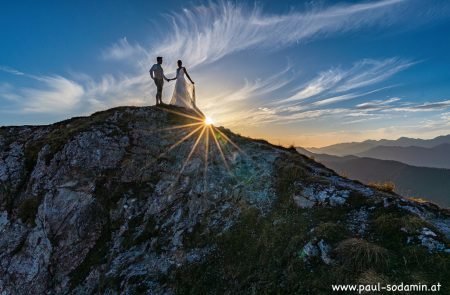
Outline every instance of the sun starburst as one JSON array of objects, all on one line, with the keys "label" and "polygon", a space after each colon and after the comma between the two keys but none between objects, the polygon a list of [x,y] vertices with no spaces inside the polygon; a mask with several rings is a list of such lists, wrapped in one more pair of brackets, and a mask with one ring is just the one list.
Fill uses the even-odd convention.
[{"label": "sun starburst", "polygon": [[164,152],[157,158],[159,158],[168,154],[177,147],[186,142],[192,142],[192,145],[181,166],[179,171],[176,176],[176,180],[172,185],[173,190],[183,174],[189,163],[198,149],[203,149],[204,155],[201,157],[203,162],[203,172],[204,190],[207,191],[208,183],[208,175],[209,163],[215,154],[220,157],[227,172],[232,176],[234,176],[230,169],[230,165],[225,154],[231,152],[230,148],[245,155],[241,148],[222,131],[213,125],[213,121],[211,117],[196,114],[192,115],[184,112],[166,108],[160,108],[172,114],[178,115],[182,118],[194,121],[184,124],[156,130],[158,131],[165,132],[171,130],[181,130],[182,132],[181,138],[173,144]]},{"label": "sun starburst", "polygon": [[204,124],[207,125],[212,125],[213,123],[213,122],[212,118],[211,118],[207,116],[206,116],[204,120]]}]

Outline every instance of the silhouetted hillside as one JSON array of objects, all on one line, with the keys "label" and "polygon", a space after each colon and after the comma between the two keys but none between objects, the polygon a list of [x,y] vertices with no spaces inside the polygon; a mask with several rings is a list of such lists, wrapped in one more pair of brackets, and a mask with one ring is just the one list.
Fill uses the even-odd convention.
[{"label": "silhouetted hillside", "polygon": [[369,150],[370,149],[379,146],[391,146],[404,147],[415,146],[419,147],[428,148],[434,147],[443,144],[450,144],[450,135],[446,135],[444,136],[440,136],[433,139],[416,139],[412,138],[402,137],[396,140],[388,140],[384,139],[380,140],[369,140],[361,142],[341,143],[328,146],[320,148],[306,148],[311,152],[319,154],[325,154],[341,156],[359,154]]},{"label": "silhouetted hillside", "polygon": [[391,181],[395,183],[395,191],[401,195],[413,197],[418,197],[435,202],[443,206],[450,207],[450,170],[446,169],[419,167],[412,166],[395,161],[374,159],[370,158],[360,158],[353,156],[340,157],[321,154],[313,154],[308,154],[313,157],[317,161],[334,170],[341,175],[367,183],[376,182],[384,182]]},{"label": "silhouetted hillside", "polygon": [[378,146],[356,155],[362,157],[367,157],[385,160],[392,160],[415,166],[423,167],[446,168],[450,168],[450,144],[442,144],[431,148],[427,148],[414,146],[405,147],[385,146]]}]

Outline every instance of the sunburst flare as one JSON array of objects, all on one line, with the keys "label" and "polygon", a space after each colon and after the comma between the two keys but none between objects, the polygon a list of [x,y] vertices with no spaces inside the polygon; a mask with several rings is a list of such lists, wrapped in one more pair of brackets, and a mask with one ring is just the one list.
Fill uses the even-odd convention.
[{"label": "sunburst flare", "polygon": [[179,115],[182,117],[194,120],[194,122],[166,128],[158,129],[162,132],[170,130],[191,129],[188,134],[185,135],[171,146],[164,152],[160,155],[165,155],[169,153],[183,142],[187,142],[191,138],[195,138],[192,145],[185,159],[173,185],[174,187],[182,175],[197,149],[201,148],[204,150],[202,155],[203,165],[203,171],[204,191],[207,191],[207,178],[209,166],[209,161],[211,161],[210,155],[218,154],[221,159],[226,170],[231,176],[234,176],[231,171],[229,162],[227,159],[227,155],[230,151],[226,144],[228,143],[230,147],[245,155],[241,148],[222,131],[213,125],[214,122],[211,117],[205,116],[195,116],[178,111],[164,108],[162,109],[173,114]]}]

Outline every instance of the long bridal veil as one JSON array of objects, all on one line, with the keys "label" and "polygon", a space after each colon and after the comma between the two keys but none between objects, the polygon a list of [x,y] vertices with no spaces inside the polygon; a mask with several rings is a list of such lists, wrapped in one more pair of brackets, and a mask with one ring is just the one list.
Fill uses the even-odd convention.
[{"label": "long bridal veil", "polygon": [[177,78],[172,98],[169,104],[191,109],[196,109],[195,104],[195,89],[194,85],[186,81],[185,75],[184,68],[182,68],[177,71]]}]

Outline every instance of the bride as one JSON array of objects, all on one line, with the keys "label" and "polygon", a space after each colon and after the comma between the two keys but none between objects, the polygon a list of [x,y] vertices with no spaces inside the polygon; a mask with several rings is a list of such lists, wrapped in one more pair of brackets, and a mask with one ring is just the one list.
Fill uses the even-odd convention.
[{"label": "bride", "polygon": [[[187,72],[185,67],[182,66],[182,60],[177,61],[178,66],[177,73],[175,78],[168,80],[177,80],[174,90],[172,98],[169,104],[191,109],[196,109],[195,102],[195,92],[194,83]],[[190,80],[191,84],[188,84],[185,78],[185,76]]]}]

